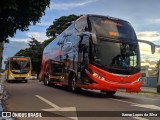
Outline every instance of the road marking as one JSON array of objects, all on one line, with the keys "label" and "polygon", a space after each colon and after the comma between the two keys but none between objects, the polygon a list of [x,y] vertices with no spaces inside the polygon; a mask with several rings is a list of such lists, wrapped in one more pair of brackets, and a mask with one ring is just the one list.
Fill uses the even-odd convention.
[{"label": "road marking", "polygon": [[[41,109],[44,111],[75,111],[75,112],[74,116],[77,116],[76,109],[76,107],[60,107],[57,105],[42,97],[38,95],[35,95],[35,96],[46,103],[52,107],[53,108],[45,109]],[[68,117],[66,117],[74,120],[78,120],[78,117]]]},{"label": "road marking", "polygon": [[135,103],[122,100],[116,99],[112,99],[114,100],[127,103],[130,104],[135,104]]},{"label": "road marking", "polygon": [[135,104],[130,106],[134,106],[144,108],[152,109],[156,110],[160,110],[160,107],[155,105],[142,104]]},{"label": "road marking", "polygon": [[141,117],[131,117],[138,120],[148,120],[150,119],[146,119]]},{"label": "road marking", "polygon": [[42,97],[38,95],[34,95],[43,101],[51,106],[55,109],[57,110],[62,109],[60,107],[53,103]]},{"label": "road marking", "polygon": [[[160,110],[160,107],[155,105],[144,104],[140,104],[132,102],[122,100],[114,99],[112,99],[120,102],[122,102],[126,103],[131,104],[131,106],[139,107],[144,108],[158,110]],[[148,120],[148,119],[140,117],[131,117],[138,120]]]},{"label": "road marking", "polygon": [[124,101],[125,100],[112,99],[114,100],[126,103],[131,104],[133,104],[130,106],[134,106],[144,108],[152,109],[156,110],[160,110],[160,107],[155,105],[144,104],[140,104],[132,102]]}]

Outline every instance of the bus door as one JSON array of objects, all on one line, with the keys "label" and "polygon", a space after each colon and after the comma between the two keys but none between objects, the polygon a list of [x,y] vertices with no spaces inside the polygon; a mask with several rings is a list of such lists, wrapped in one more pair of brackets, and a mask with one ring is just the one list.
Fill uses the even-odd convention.
[{"label": "bus door", "polygon": [[78,73],[77,75],[78,81],[76,82],[83,84],[89,84],[89,80],[86,74],[85,69],[87,69],[89,61],[89,37],[87,36],[82,36],[80,43],[79,41],[78,52],[78,65],[77,69],[78,67],[77,72]]},{"label": "bus door", "polygon": [[[62,58],[61,59],[63,60],[61,60],[64,64],[63,70],[63,74],[62,72],[64,80],[66,79],[67,80],[69,72],[69,68],[71,64],[70,55],[70,53],[73,47],[72,42],[68,41],[70,40],[65,40],[64,44],[62,46]],[[65,82],[67,82],[66,80]]]}]

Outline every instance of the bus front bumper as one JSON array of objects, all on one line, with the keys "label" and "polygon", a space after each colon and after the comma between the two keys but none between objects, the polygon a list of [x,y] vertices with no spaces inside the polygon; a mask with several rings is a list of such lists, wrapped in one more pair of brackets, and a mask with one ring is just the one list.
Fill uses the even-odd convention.
[{"label": "bus front bumper", "polygon": [[10,77],[9,75],[8,80],[29,80],[30,78],[30,76],[21,76],[19,77],[15,76],[17,77],[11,76]]},{"label": "bus front bumper", "polygon": [[84,88],[93,89],[105,91],[120,91],[122,90],[128,92],[135,92],[137,93],[141,91],[141,89],[142,81],[140,79],[136,81],[136,79],[134,82],[126,83],[121,82],[123,83],[109,81],[100,79],[96,77],[95,77],[91,74],[88,72],[87,75],[94,81],[96,82],[92,84],[87,85],[89,86],[87,88],[87,86],[85,87],[84,85]]}]

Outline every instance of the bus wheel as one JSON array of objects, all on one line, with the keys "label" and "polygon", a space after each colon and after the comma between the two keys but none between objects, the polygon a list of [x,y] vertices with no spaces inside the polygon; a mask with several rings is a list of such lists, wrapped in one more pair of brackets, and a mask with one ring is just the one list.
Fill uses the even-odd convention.
[{"label": "bus wheel", "polygon": [[71,87],[71,91],[75,91],[76,89],[75,85],[76,85],[75,77],[73,77]]},{"label": "bus wheel", "polygon": [[7,82],[10,83],[11,81],[7,79]]},{"label": "bus wheel", "polygon": [[28,83],[28,80],[25,80],[25,83]]},{"label": "bus wheel", "polygon": [[45,85],[50,86],[51,85],[50,80],[48,74],[45,78]]},{"label": "bus wheel", "polygon": [[77,92],[81,91],[81,88],[76,87],[76,79],[74,75],[70,80],[69,89],[69,90],[73,92]]}]

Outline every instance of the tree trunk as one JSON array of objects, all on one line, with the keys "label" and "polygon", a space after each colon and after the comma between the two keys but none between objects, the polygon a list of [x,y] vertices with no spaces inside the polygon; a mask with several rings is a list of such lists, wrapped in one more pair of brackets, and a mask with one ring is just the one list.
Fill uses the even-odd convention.
[{"label": "tree trunk", "polygon": [[0,74],[1,72],[2,65],[3,55],[3,42],[0,42]]}]

